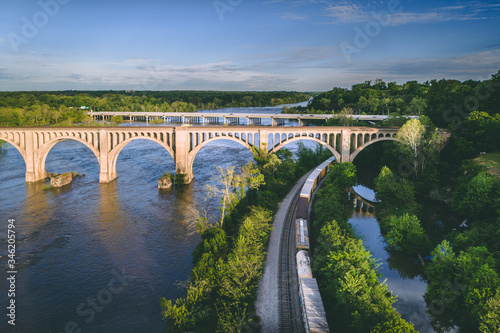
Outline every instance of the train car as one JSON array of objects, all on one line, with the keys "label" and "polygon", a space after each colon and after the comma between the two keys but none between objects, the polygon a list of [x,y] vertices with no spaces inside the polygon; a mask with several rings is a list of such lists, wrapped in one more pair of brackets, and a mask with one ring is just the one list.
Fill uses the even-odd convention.
[{"label": "train car", "polygon": [[296,217],[298,218],[307,219],[308,210],[309,206],[309,197],[300,197],[297,206],[297,212]]},{"label": "train car", "polygon": [[299,296],[300,296],[305,332],[314,333],[325,333],[330,332],[316,279],[312,275],[308,253],[309,243],[307,224],[307,215],[310,201],[312,194],[320,180],[325,177],[329,165],[335,161],[335,157],[331,157],[315,169],[308,178],[301,189],[297,210],[296,229],[296,246],[297,252],[296,256],[297,266],[297,271],[299,282]]},{"label": "train car", "polygon": [[301,278],[312,278],[312,271],[310,265],[310,260],[307,251],[303,250],[297,252],[296,257],[297,267],[297,271],[299,282]]},{"label": "train car", "polygon": [[309,242],[308,233],[307,220],[306,220],[302,218],[297,218],[295,224],[296,222],[296,247],[297,251],[304,250],[308,250],[309,248]]},{"label": "train car", "polygon": [[310,199],[313,192],[316,187],[318,182],[325,176],[329,165],[335,161],[335,157],[331,157],[324,162],[314,170],[305,182],[301,189],[297,210],[297,218],[307,219],[307,215],[309,204]]},{"label": "train car", "polygon": [[302,306],[303,319],[305,327],[305,332],[314,333],[330,333],[324,308],[318,286],[317,282],[315,278],[308,278],[304,277],[299,280],[300,290],[300,295]]}]

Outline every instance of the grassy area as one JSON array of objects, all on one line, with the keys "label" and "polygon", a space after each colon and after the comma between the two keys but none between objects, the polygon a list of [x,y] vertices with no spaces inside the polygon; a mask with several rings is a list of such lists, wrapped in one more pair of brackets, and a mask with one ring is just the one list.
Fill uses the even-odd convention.
[{"label": "grassy area", "polygon": [[487,153],[489,154],[480,155],[480,157],[476,158],[477,162],[484,165],[488,168],[488,172],[493,175],[500,177],[500,153]]}]

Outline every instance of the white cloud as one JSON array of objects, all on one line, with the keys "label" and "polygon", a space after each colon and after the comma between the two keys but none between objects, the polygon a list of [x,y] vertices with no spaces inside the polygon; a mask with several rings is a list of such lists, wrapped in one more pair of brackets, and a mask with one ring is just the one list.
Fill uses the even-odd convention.
[{"label": "white cloud", "polygon": [[303,14],[289,13],[284,13],[281,15],[281,19],[286,20],[304,20],[308,18],[308,16]]},{"label": "white cloud", "polygon": [[500,69],[500,49],[487,51],[459,55],[451,57],[419,59],[413,59],[393,57],[379,60],[376,62],[364,62],[356,64],[356,67],[350,67],[347,72],[354,73],[364,74],[368,79],[374,76],[378,77],[382,77],[388,80],[425,80],[446,78],[451,79],[466,80],[470,79],[479,80],[485,80]]},{"label": "white cloud", "polygon": [[122,64],[126,66],[134,67],[147,64],[151,62],[153,60],[148,59],[134,58],[133,59],[129,59],[122,62],[117,63],[120,64]]},{"label": "white cloud", "polygon": [[[441,22],[485,19],[487,18],[482,12],[500,9],[500,4],[485,4],[478,2],[473,2],[466,5],[449,6],[439,7],[428,11],[416,12],[404,11],[404,6],[400,5],[403,11],[391,14],[391,20],[389,25],[394,26],[409,24],[419,24]],[[337,2],[335,3],[329,3],[324,10],[324,14],[332,19],[332,23],[336,24],[341,23],[366,23],[375,19],[373,13],[378,13],[381,9],[373,11],[367,7],[356,4],[352,2]]]}]

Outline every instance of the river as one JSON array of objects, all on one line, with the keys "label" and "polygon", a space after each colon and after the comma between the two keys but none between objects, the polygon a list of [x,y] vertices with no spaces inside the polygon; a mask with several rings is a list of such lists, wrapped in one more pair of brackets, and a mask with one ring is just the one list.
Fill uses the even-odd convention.
[{"label": "river", "polygon": [[[97,159],[87,147],[73,140],[66,140],[55,145],[46,159],[46,171],[59,173],[75,171],[86,175],[74,180],[72,184],[60,189],[43,190],[45,183],[25,184],[25,165],[21,154],[12,146],[0,149],[0,237],[2,262],[7,263],[7,224],[9,219],[15,219],[17,274],[15,295],[16,307],[16,329],[7,324],[8,289],[6,264],[2,265],[0,304],[1,311],[0,332],[79,332],[146,332],[165,332],[166,324],[161,318],[159,303],[160,296],[173,300],[183,295],[184,290],[178,285],[188,279],[192,270],[191,255],[200,238],[193,224],[193,206],[216,219],[218,202],[216,198],[206,200],[205,184],[215,184],[211,179],[218,166],[225,167],[243,165],[253,157],[246,148],[232,141],[218,140],[208,144],[198,153],[193,165],[194,181],[189,185],[160,192],[157,188],[158,179],[164,171],[175,172],[173,158],[159,145],[149,140],[137,140],[127,145],[120,154],[117,163],[118,180],[108,184],[99,184],[99,170]],[[281,107],[244,109],[255,112],[279,112]],[[144,125],[144,123],[133,123],[128,125]]]},{"label": "river", "polygon": [[[368,212],[366,208],[364,212],[359,210],[354,210],[348,222],[353,226],[357,234],[362,238],[364,246],[371,252],[373,257],[380,266],[377,271],[382,275],[379,279],[381,282],[385,281],[389,290],[398,298],[394,306],[404,319],[414,324],[415,329],[421,333],[433,333],[434,330],[430,322],[426,304],[423,297],[426,291],[426,281],[421,278],[417,265],[423,264],[414,259],[395,253],[389,253],[386,248],[386,244],[380,230],[379,224],[376,215],[372,212]],[[362,197],[371,201],[375,201],[375,193],[370,189],[364,186],[359,185],[354,188],[355,192]]]}]

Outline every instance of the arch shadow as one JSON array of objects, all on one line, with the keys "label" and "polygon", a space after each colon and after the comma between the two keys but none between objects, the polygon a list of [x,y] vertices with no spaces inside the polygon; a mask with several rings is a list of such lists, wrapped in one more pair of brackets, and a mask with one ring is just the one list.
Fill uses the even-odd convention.
[{"label": "arch shadow", "polygon": [[357,148],[350,156],[350,161],[353,162],[357,155],[363,150],[367,147],[374,143],[384,141],[398,141],[397,138],[393,137],[381,137],[374,139]]}]

